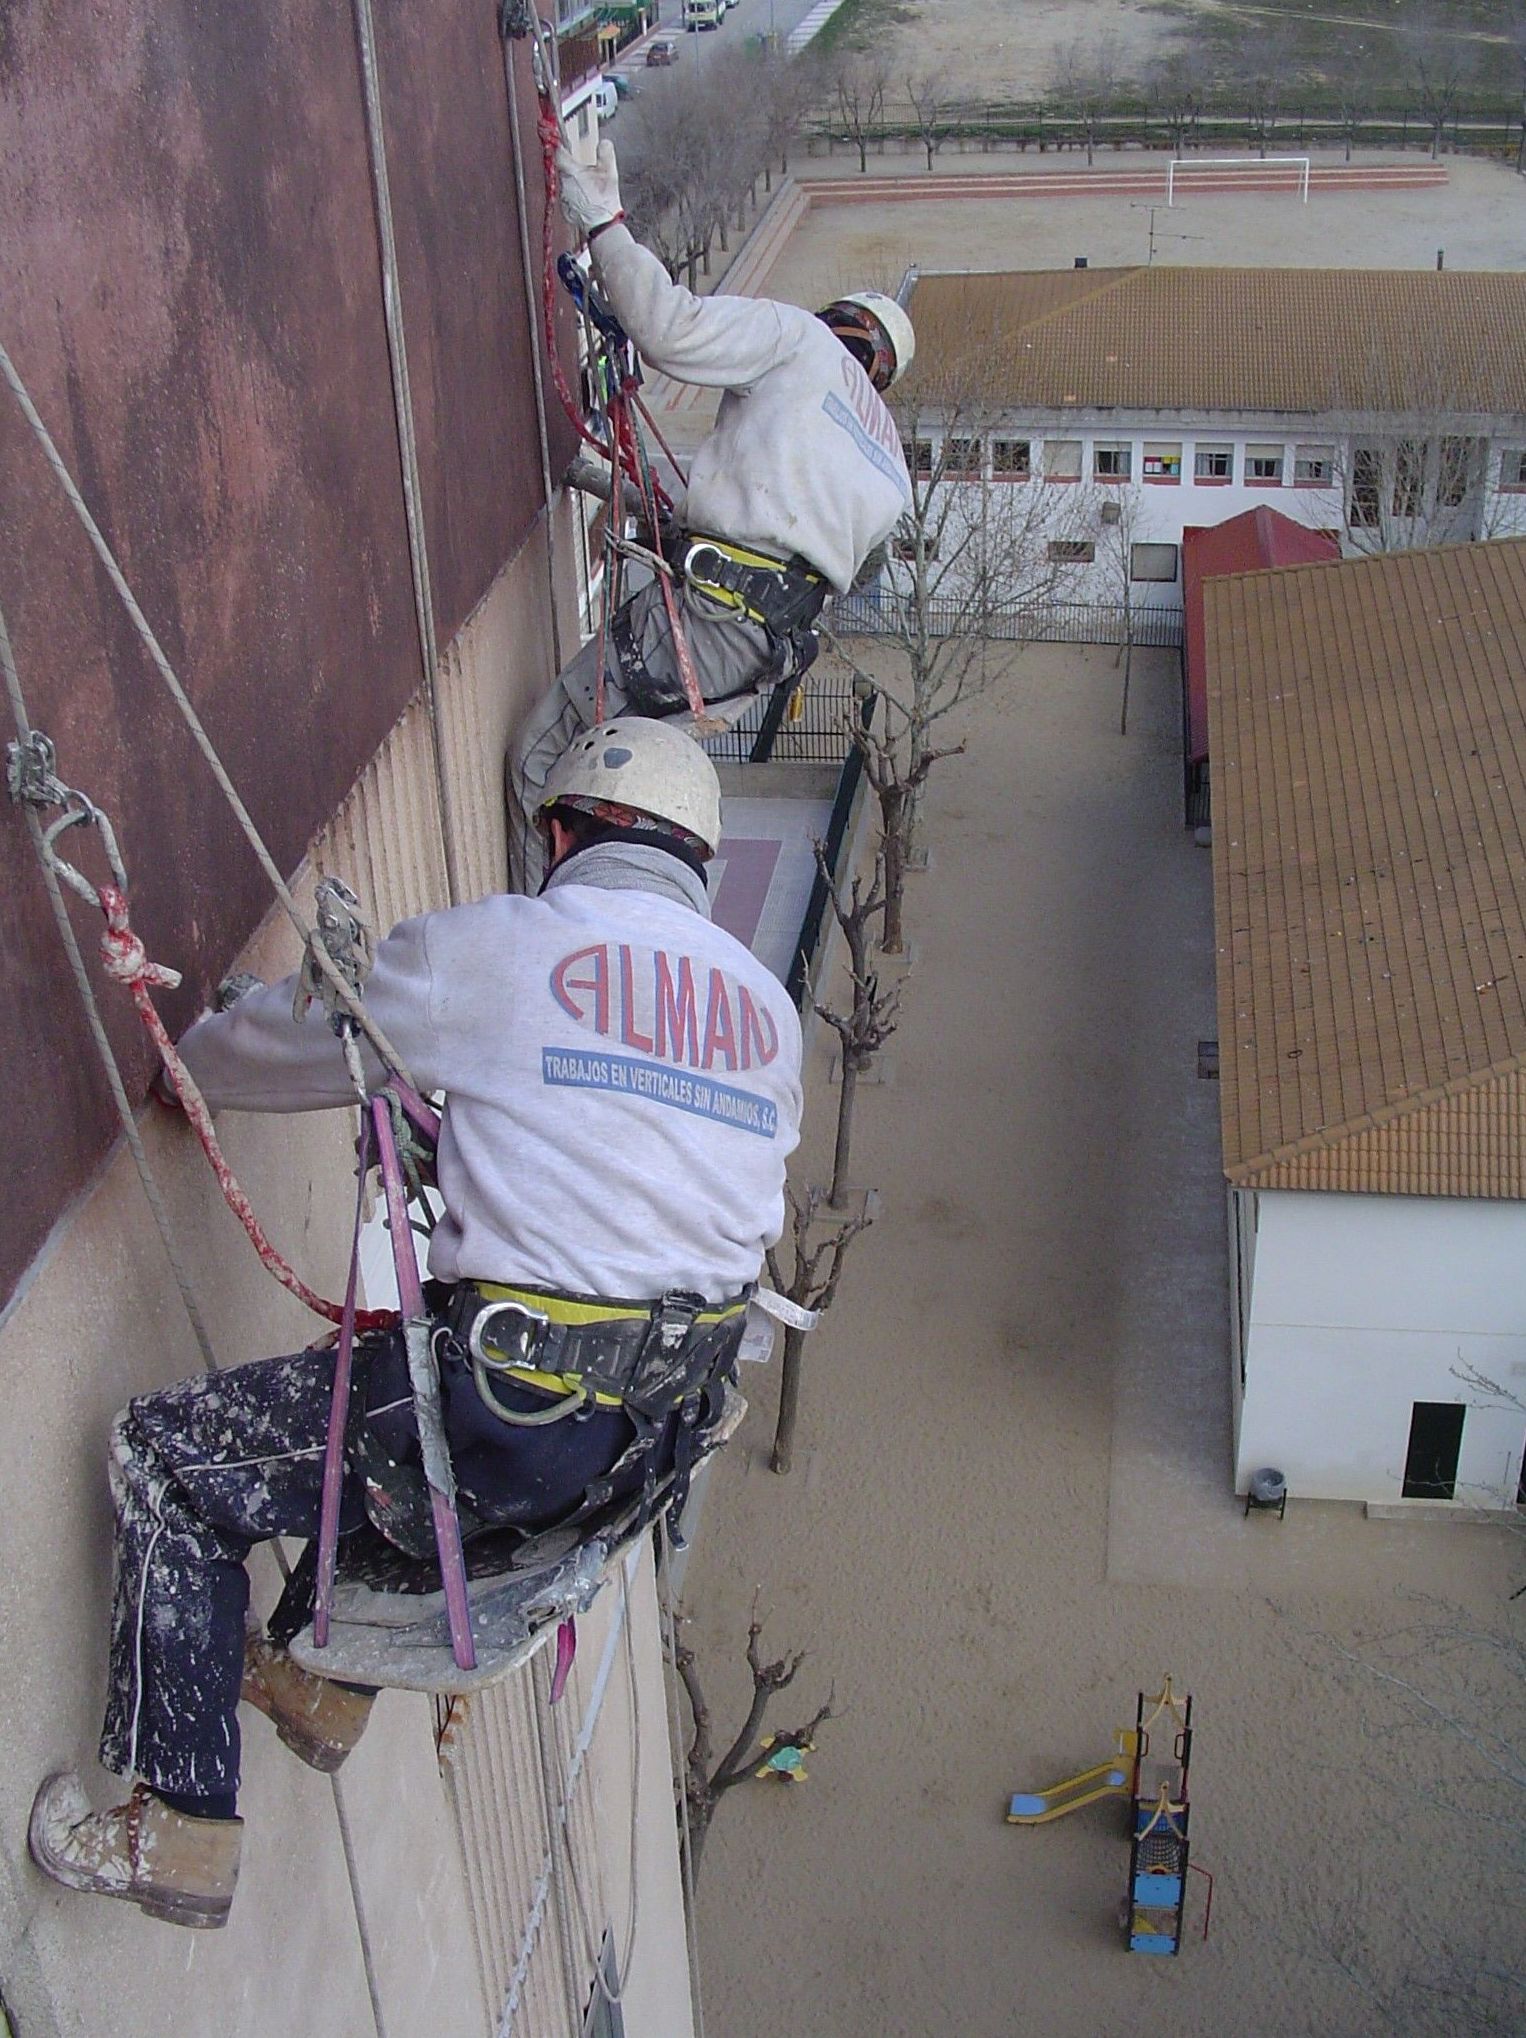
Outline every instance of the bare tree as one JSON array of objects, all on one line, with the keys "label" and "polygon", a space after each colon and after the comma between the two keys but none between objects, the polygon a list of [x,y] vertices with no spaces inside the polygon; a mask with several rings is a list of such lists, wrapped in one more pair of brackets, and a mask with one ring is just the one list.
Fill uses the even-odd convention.
[{"label": "bare tree", "polygon": [[935,155],[945,138],[944,120],[948,109],[947,77],[940,73],[925,73],[919,76],[908,77],[906,87],[919,137],[925,152],[928,173],[933,173]]},{"label": "bare tree", "polygon": [[914,377],[890,399],[909,457],[912,496],[894,538],[887,582],[876,603],[842,611],[848,621],[833,641],[841,644],[859,617],[870,624],[889,656],[876,658],[872,682],[853,653],[843,654],[883,703],[877,723],[854,731],[880,812],[886,895],[880,946],[890,954],[903,948],[904,875],[918,858],[921,801],[933,766],[962,747],[950,734],[950,720],[987,688],[993,675],[992,642],[1023,637],[1026,620],[1052,593],[1057,569],[1048,552],[1055,507],[1031,481],[1027,438],[1004,435],[986,383],[999,346],[972,332],[958,352]]},{"label": "bare tree", "polygon": [[832,1209],[841,1209],[846,1199],[857,1083],[895,1029],[899,1006],[899,987],[883,988],[869,961],[871,925],[885,908],[884,849],[877,850],[869,883],[856,874],[848,885],[833,874],[824,844],[818,840],[814,845],[817,867],[846,945],[851,997],[846,1012],[818,1002],[813,1009],[839,1036],[841,1077],[831,1186],[826,1200]]},{"label": "bare tree", "polygon": [[[786,1269],[782,1241],[767,1254],[771,1280],[776,1290],[801,1307],[821,1315],[833,1305],[848,1250],[854,1239],[875,1220],[868,1196],[857,1214],[819,1229],[824,1192],[815,1185],[800,1193],[791,1185],[786,1190],[790,1260]],[[770,1468],[780,1476],[790,1471],[797,1421],[806,1329],[787,1324],[784,1331],[779,1410]]]},{"label": "bare tree", "polygon": [[834,1716],[831,1695],[801,1727],[772,1734],[766,1747],[760,1744],[767,1713],[776,1694],[790,1687],[805,1660],[805,1651],[764,1663],[759,1646],[763,1627],[755,1595],[745,1655],[752,1678],[752,1701],[741,1729],[719,1761],[714,1759],[712,1718],[703,1690],[693,1649],[677,1639],[678,1625],[675,1621],[674,1664],[688,1701],[692,1731],[685,1754],[683,1785],[686,1799],[690,1878],[697,1879],[705,1843],[715,1811],[723,1797],[738,1786],[771,1774],[764,1755],[781,1748],[810,1749],[819,1728]]},{"label": "bare tree", "polygon": [[1431,159],[1439,158],[1447,123],[1457,118],[1463,94],[1477,66],[1476,45],[1457,31],[1451,10],[1440,0],[1420,0],[1420,5],[1411,5],[1408,31],[1409,75],[1431,134]]},{"label": "bare tree", "polygon": [[1061,46],[1056,53],[1052,77],[1051,97],[1056,104],[1067,111],[1082,124],[1088,165],[1093,165],[1097,122],[1113,106],[1121,86],[1116,45],[1111,35],[1105,33],[1087,41],[1079,38]]},{"label": "bare tree", "polygon": [[1179,156],[1196,143],[1198,122],[1203,111],[1211,74],[1199,49],[1195,46],[1174,48],[1153,63],[1146,74],[1145,85],[1149,101],[1168,125],[1173,154]]},{"label": "bare tree", "polygon": [[1338,120],[1344,143],[1345,162],[1350,163],[1359,127],[1372,115],[1382,69],[1372,45],[1363,45],[1344,56],[1332,81]]},{"label": "bare tree", "polygon": [[1107,484],[1093,483],[1089,501],[1089,512],[1096,574],[1106,598],[1117,610],[1120,621],[1118,660],[1122,666],[1119,726],[1121,736],[1127,733],[1133,658],[1138,624],[1136,592],[1140,562],[1137,547],[1146,542],[1150,516],[1143,488],[1137,479],[1131,477]]},{"label": "bare tree", "polygon": [[882,58],[848,53],[837,65],[831,75],[831,89],[838,116],[849,138],[857,148],[861,174],[867,171],[867,148],[869,139],[882,124],[889,69]]},{"label": "bare tree", "polygon": [[1248,140],[1264,159],[1275,140],[1278,120],[1287,104],[1290,92],[1301,77],[1296,41],[1290,32],[1274,27],[1258,31],[1246,44],[1235,65],[1234,80],[1246,109]]}]

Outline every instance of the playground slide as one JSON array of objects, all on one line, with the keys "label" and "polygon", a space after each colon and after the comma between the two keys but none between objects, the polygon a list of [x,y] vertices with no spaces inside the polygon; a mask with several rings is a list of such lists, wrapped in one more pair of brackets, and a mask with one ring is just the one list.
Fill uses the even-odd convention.
[{"label": "playground slide", "polygon": [[1128,1794],[1137,1739],[1133,1730],[1119,1730],[1113,1757],[1038,1793],[1016,1793],[1011,1798],[1006,1822],[1034,1825],[1049,1822],[1106,1797]]}]

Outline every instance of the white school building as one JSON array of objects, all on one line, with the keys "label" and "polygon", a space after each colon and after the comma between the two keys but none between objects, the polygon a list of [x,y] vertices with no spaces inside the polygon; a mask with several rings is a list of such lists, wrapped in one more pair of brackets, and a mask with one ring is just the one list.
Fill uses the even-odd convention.
[{"label": "white school building", "polygon": [[1237,1492],[1264,1466],[1283,1471],[1293,1497],[1499,1508],[1517,1503],[1526,1430],[1526,763],[1526,541],[1519,539],[1216,577],[1204,587],[1214,789],[1213,847],[1223,1151],[1228,1197]]}]

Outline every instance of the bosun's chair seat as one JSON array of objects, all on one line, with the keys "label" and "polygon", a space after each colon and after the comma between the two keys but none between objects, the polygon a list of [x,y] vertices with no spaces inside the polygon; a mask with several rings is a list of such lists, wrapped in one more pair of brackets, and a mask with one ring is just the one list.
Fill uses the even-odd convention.
[{"label": "bosun's chair seat", "polygon": [[[567,1617],[587,1610],[612,1568],[644,1535],[639,1495],[624,1500],[606,1521],[587,1523],[584,1532],[556,1528],[528,1539],[509,1529],[474,1536],[465,1546],[471,1628],[478,1660],[466,1671],[454,1661],[438,1564],[413,1559],[370,1530],[342,1538],[328,1644],[317,1647],[310,1618],[288,1645],[299,1665],[320,1676],[383,1687],[462,1695],[493,1683],[530,1658]],[[733,1434],[746,1412],[746,1401],[728,1385],[723,1413],[706,1438],[705,1458]],[[659,1486],[659,1507],[668,1487]]]}]

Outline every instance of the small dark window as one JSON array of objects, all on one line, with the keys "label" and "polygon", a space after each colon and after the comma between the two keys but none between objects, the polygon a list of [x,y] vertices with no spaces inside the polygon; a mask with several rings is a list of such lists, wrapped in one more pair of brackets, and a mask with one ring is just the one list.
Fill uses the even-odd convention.
[{"label": "small dark window", "polygon": [[946,444],[946,472],[956,476],[979,477],[982,470],[981,442],[978,438],[966,437],[950,437]]},{"label": "small dark window", "polygon": [[934,466],[933,447],[931,440],[919,438],[911,442],[903,441],[903,451],[908,469],[914,475],[927,477],[932,475]]},{"label": "small dark window", "polygon": [[1448,1500],[1453,1499],[1466,1407],[1460,1403],[1414,1403],[1401,1497]]},{"label": "small dark window", "polygon": [[1091,563],[1095,558],[1095,544],[1089,541],[1079,540],[1050,540],[1047,547],[1048,559],[1054,563]]},{"label": "small dark window", "polygon": [[1030,441],[995,437],[992,441],[992,471],[994,477],[1012,479],[1027,479],[1031,470]]},{"label": "small dark window", "polygon": [[1381,506],[1380,493],[1382,476],[1381,457],[1377,449],[1369,447],[1358,447],[1354,454],[1351,495],[1348,515],[1350,526],[1356,529],[1370,529],[1378,527],[1381,521]]}]

